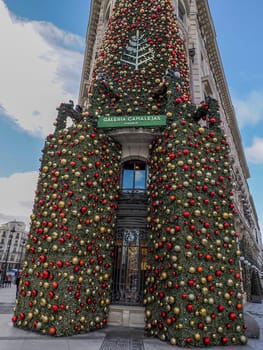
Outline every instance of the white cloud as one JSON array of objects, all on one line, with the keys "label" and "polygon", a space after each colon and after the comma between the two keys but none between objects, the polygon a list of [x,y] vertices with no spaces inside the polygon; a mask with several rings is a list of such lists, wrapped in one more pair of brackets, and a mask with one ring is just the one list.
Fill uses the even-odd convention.
[{"label": "white cloud", "polygon": [[49,44],[53,44],[55,46],[61,46],[67,48],[71,50],[81,51],[81,53],[84,49],[84,42],[83,38],[79,36],[69,32],[66,32],[55,26],[52,23],[46,22],[33,21],[32,23],[35,29]]},{"label": "white cloud", "polygon": [[263,91],[252,91],[244,98],[237,97],[233,93],[233,104],[235,108],[236,113],[236,117],[240,128],[242,128],[248,125],[257,125],[263,118]]},{"label": "white cloud", "polygon": [[246,148],[245,149],[246,158],[252,163],[257,164],[263,164],[263,138],[254,138],[251,146]]},{"label": "white cloud", "polygon": [[9,177],[4,177],[0,178],[0,199],[1,197],[0,206],[0,222],[3,223],[14,219],[23,221],[28,225],[33,206],[34,197],[34,193],[36,188],[38,176],[38,172],[29,172],[25,173],[18,173],[14,174]]},{"label": "white cloud", "polygon": [[53,130],[53,125],[56,115],[56,107],[63,101],[67,101],[72,98],[77,103],[79,85],[83,59],[82,51],[84,46],[84,39],[71,33],[67,33],[49,23],[43,22],[32,22],[19,19],[9,12],[2,0],[0,0],[0,21],[2,30],[0,32],[1,61],[0,70],[1,81],[0,88],[0,103],[5,111],[5,114],[13,118],[20,127],[28,131],[38,135],[45,136]]}]

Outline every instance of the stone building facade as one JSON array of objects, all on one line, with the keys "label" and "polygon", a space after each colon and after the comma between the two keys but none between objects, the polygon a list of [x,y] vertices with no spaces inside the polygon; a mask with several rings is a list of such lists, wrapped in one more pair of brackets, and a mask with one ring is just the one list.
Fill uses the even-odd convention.
[{"label": "stone building facade", "polygon": [[[188,0],[174,0],[174,10],[179,22],[182,37],[184,41],[190,68],[191,94],[193,103],[198,104],[207,96],[211,96],[219,101],[221,117],[224,130],[230,144],[231,152],[232,174],[236,191],[234,200],[237,211],[236,220],[236,227],[239,234],[239,243],[241,251],[240,262],[243,268],[245,281],[244,283],[245,295],[249,299],[253,293],[251,290],[253,282],[253,273],[261,277],[262,264],[261,235],[257,215],[253,200],[246,180],[250,177],[249,171],[245,157],[234,108],[232,104],[216,39],[216,35],[209,7],[208,1]],[[86,39],[86,48],[80,89],[79,102],[84,108],[88,106],[88,92],[97,52],[114,5],[114,0],[91,0],[90,15]],[[136,139],[132,129],[121,128],[111,132],[111,136],[121,144],[123,149],[122,160],[128,167],[127,161],[148,159],[148,146],[153,136],[146,129],[136,130]],[[123,308],[119,305],[112,305],[111,320],[112,324],[137,325],[143,322],[143,315],[139,306],[133,306]],[[131,209],[124,205],[122,209],[122,214]],[[119,220],[124,220],[122,216]]]},{"label": "stone building facade", "polygon": [[25,223],[18,221],[12,221],[0,225],[0,261],[1,277],[4,278],[4,274],[9,270],[17,270],[21,269],[21,265],[25,247],[26,241],[26,230]]}]

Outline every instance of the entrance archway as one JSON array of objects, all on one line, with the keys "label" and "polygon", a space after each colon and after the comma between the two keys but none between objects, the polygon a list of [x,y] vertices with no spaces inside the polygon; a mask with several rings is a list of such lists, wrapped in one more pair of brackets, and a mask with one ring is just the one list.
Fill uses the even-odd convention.
[{"label": "entrance archway", "polygon": [[121,186],[122,190],[118,204],[117,223],[117,227],[115,235],[112,293],[112,304],[133,305],[143,305],[144,273],[146,265],[146,234],[147,198],[145,193],[147,178],[147,167],[146,162],[139,160],[130,160],[123,163],[122,170],[122,182]]}]

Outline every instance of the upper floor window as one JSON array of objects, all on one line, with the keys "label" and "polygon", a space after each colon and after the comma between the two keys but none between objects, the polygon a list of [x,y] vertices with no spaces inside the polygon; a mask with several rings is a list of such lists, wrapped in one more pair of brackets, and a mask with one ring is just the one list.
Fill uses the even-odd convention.
[{"label": "upper floor window", "polygon": [[181,21],[184,22],[185,18],[185,13],[186,15],[185,9],[182,3],[180,2],[182,1],[179,1],[178,6],[178,16]]},{"label": "upper floor window", "polygon": [[146,162],[138,160],[129,160],[131,161],[124,162],[122,168],[122,190],[125,192],[144,192],[146,188],[147,176],[147,167]]}]

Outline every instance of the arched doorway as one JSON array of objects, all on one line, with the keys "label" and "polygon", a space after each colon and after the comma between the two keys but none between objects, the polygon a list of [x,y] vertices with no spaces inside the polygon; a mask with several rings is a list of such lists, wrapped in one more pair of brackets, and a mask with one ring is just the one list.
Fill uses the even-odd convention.
[{"label": "arched doorway", "polygon": [[112,300],[112,304],[133,305],[142,305],[143,301],[144,275],[146,264],[146,227],[147,205],[146,189],[147,177],[147,167],[146,162],[139,160],[130,160],[123,163],[122,168],[121,184],[122,191],[120,197],[117,218],[117,227],[115,235],[114,260],[113,271]]}]

